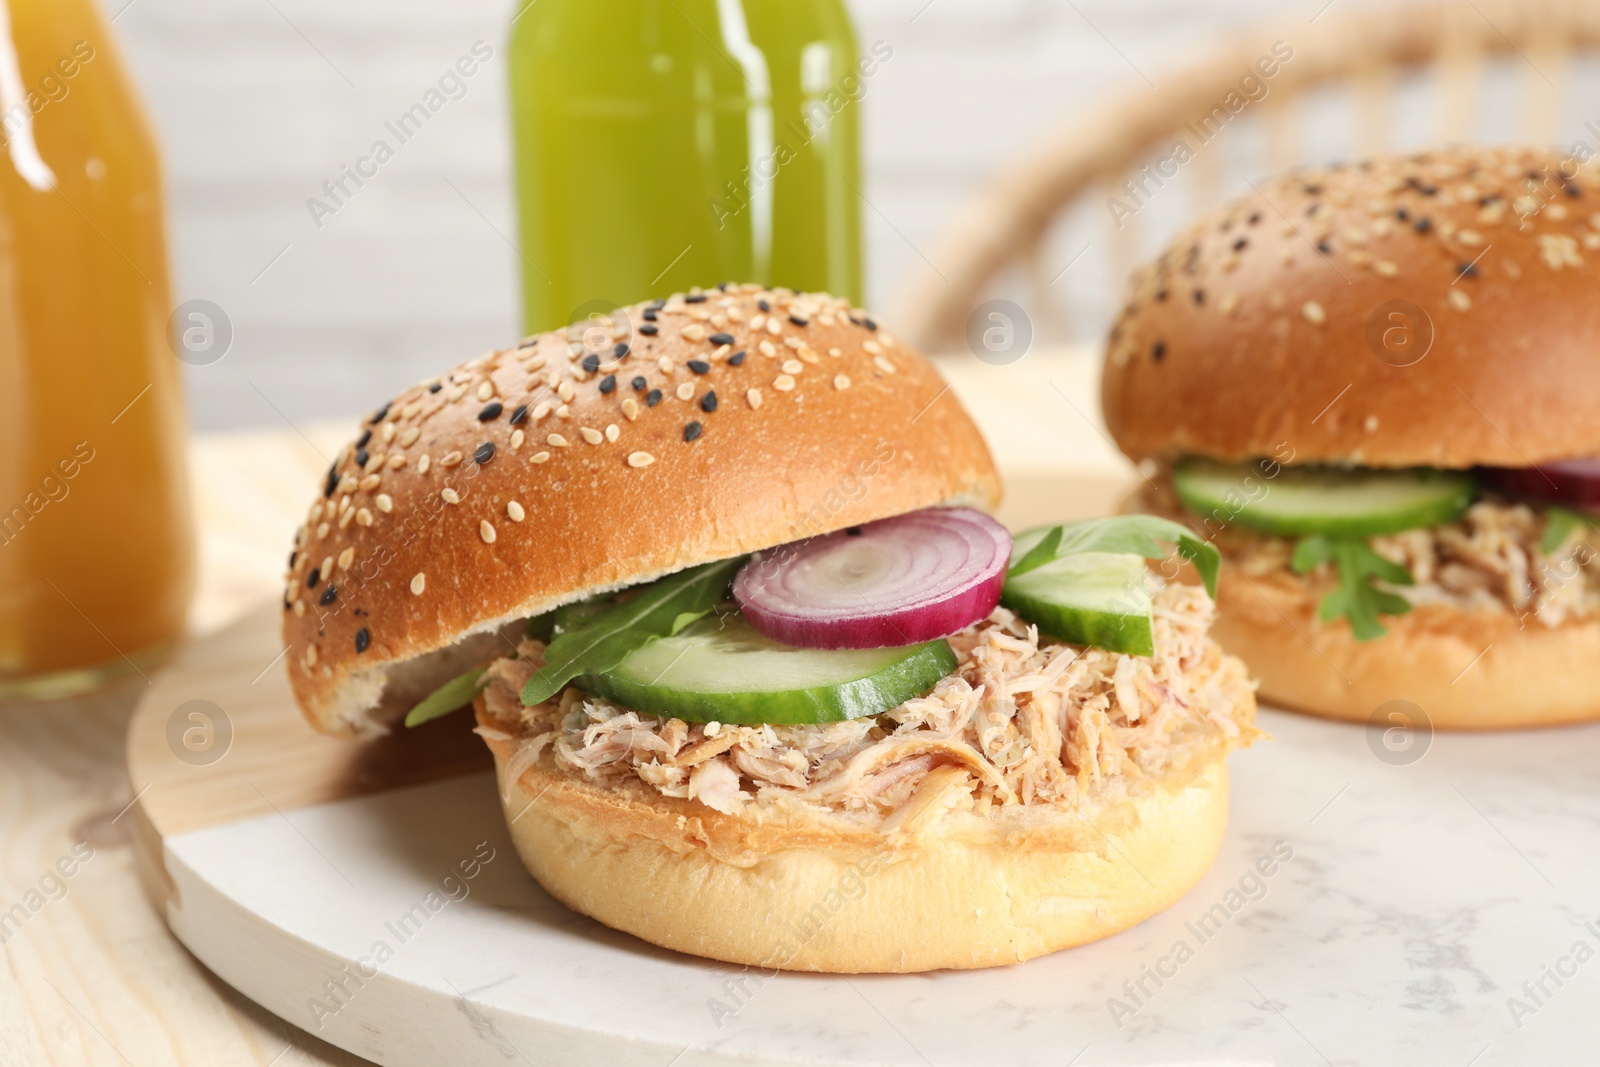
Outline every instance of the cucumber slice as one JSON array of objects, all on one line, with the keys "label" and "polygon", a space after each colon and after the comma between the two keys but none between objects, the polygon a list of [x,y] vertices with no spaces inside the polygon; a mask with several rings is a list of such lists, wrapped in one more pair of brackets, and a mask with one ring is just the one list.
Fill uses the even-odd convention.
[{"label": "cucumber slice", "polygon": [[1154,653],[1149,574],[1145,561],[1137,555],[1118,553],[1081,553],[1062,557],[1006,581],[1000,603],[1037,626],[1041,632],[1067,643],[1105,648],[1110,651],[1149,656]]},{"label": "cucumber slice", "polygon": [[879,714],[928,691],[958,665],[954,652],[943,639],[912,646],[853,650],[816,650],[783,645],[758,635],[737,613],[699,620],[674,636],[660,638],[635,651],[608,672],[580,676],[573,684],[636,711],[691,721],[748,724],[815,724]]},{"label": "cucumber slice", "polygon": [[1476,494],[1476,479],[1470,473],[1422,468],[1384,470],[1363,468],[1277,467],[1277,476],[1270,477],[1256,464],[1229,465],[1192,457],[1179,463],[1174,471],[1174,487],[1185,508],[1205,519],[1225,523],[1232,522],[1275,535],[1292,536],[1312,534],[1362,538],[1455,522],[1464,512]]}]

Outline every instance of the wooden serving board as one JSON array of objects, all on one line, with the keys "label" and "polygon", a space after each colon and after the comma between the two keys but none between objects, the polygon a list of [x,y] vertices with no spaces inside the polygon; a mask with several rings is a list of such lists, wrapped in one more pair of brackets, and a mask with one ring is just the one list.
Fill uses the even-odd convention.
[{"label": "wooden serving board", "polygon": [[[1584,842],[1600,824],[1600,734],[1593,729],[1432,738],[1424,759],[1397,762],[1372,730],[1263,712],[1275,740],[1234,757],[1234,819],[1214,870],[1174,909],[1114,938],[1017,967],[913,976],[770,975],[663,951],[575,915],[547,897],[524,871],[505,833],[487,753],[462,715],[366,744],[315,735],[295,710],[282,667],[275,609],[268,608],[188,647],[156,681],[131,720],[127,750],[142,871],[152,899],[178,938],[216,974],[271,1011],[322,1039],[385,1065],[572,1064],[1093,1064],[1559,1061],[1595,1032],[1586,992],[1557,993],[1514,1027],[1505,1000],[1585,937],[1600,861]],[[1013,526],[1109,511],[1125,486],[1116,477],[1011,476],[1008,523]]]}]

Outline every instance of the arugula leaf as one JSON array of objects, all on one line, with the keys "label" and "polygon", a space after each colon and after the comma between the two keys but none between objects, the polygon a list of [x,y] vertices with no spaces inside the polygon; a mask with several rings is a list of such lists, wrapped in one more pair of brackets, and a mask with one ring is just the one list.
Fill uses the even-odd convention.
[{"label": "arugula leaf", "polygon": [[1589,514],[1559,506],[1551,506],[1546,509],[1546,525],[1540,544],[1540,551],[1549,556],[1563,548],[1571,537],[1581,529],[1590,528],[1600,525],[1600,516]]},{"label": "arugula leaf", "polygon": [[1175,543],[1181,556],[1193,563],[1209,595],[1215,597],[1221,555],[1216,546],[1200,538],[1180,523],[1148,515],[1126,515],[1078,522],[1025,532],[1017,538],[1019,546],[1040,535],[1013,563],[1007,573],[1008,577],[1017,577],[1064,556],[1095,552],[1137,555],[1147,559],[1165,559],[1170,553],[1161,543]]},{"label": "arugula leaf", "polygon": [[1405,598],[1377,587],[1372,582],[1378,580],[1393,585],[1412,585],[1415,579],[1405,567],[1378,554],[1362,539],[1311,535],[1297,543],[1292,562],[1293,569],[1301,575],[1324,563],[1332,564],[1340,581],[1338,587],[1325,595],[1319,604],[1318,617],[1326,622],[1342,617],[1347,619],[1357,641],[1368,641],[1383,636],[1387,631],[1380,620],[1380,616],[1397,616],[1409,612],[1413,606]]},{"label": "arugula leaf", "polygon": [[579,675],[608,671],[637,649],[661,637],[668,636],[711,611],[724,594],[732,576],[745,559],[740,557],[688,569],[649,584],[625,601],[607,607],[566,627],[545,650],[545,665],[530,678],[522,693],[523,704],[543,703]]},{"label": "arugula leaf", "polygon": [[479,691],[486,687],[485,667],[478,667],[445,683],[417,704],[405,717],[404,726],[410,728],[449,714],[472,701]]}]

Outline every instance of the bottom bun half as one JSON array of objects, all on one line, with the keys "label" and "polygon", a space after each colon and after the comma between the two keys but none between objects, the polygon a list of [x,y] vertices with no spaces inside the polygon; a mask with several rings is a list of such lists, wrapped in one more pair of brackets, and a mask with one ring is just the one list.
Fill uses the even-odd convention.
[{"label": "bottom bun half", "polygon": [[1391,725],[1390,701],[1413,703],[1433,728],[1470,730],[1559,725],[1600,719],[1600,619],[1575,619],[1553,626],[1494,610],[1467,611],[1443,604],[1425,604],[1404,615],[1383,620],[1389,632],[1376,640],[1357,642],[1345,623],[1327,624],[1316,619],[1316,592],[1297,578],[1245,580],[1225,567],[1212,634],[1222,646],[1245,661],[1259,681],[1259,695],[1264,702],[1332,718]]},{"label": "bottom bun half", "polygon": [[503,805],[516,848],[528,869],[549,894],[576,911],[662,947],[761,969],[845,973],[904,972],[1005,965],[1109,936],[1171,906],[1203,876],[1220,848],[1228,813],[1228,774],[1220,757],[1196,768],[1180,782],[1150,783],[1145,791],[1105,805],[1092,818],[1071,809],[1030,810],[1004,818],[950,812],[926,831],[885,834],[873,827],[750,803],[737,815],[720,814],[694,801],[665,797],[643,786],[600,784],[555,768],[549,754],[510,781],[507,765],[516,747],[479,709],[496,763]]}]

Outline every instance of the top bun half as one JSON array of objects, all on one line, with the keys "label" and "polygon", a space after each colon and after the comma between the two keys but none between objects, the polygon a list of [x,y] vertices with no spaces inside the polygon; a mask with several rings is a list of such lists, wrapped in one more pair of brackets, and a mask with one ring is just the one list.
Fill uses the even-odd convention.
[{"label": "top bun half", "polygon": [[338,735],[376,732],[453,674],[505,651],[500,627],[561,604],[693,566],[928,506],[957,503],[990,509],[999,501],[999,479],[978,429],[931,364],[841,300],[828,296],[732,286],[624,309],[474,360],[406,391],[365,419],[356,439],[340,452],[297,534],[285,596],[283,629],[293,693],[314,727]]},{"label": "top bun half", "polygon": [[1105,421],[1119,448],[1136,461],[1198,454],[1231,461],[1262,457],[1383,467],[1519,466],[1600,454],[1600,418],[1594,417],[1594,398],[1600,395],[1600,183],[1579,169],[1577,160],[1529,149],[1457,149],[1292,174],[1204,218],[1134,277],[1131,296],[1111,333],[1101,387]]}]

